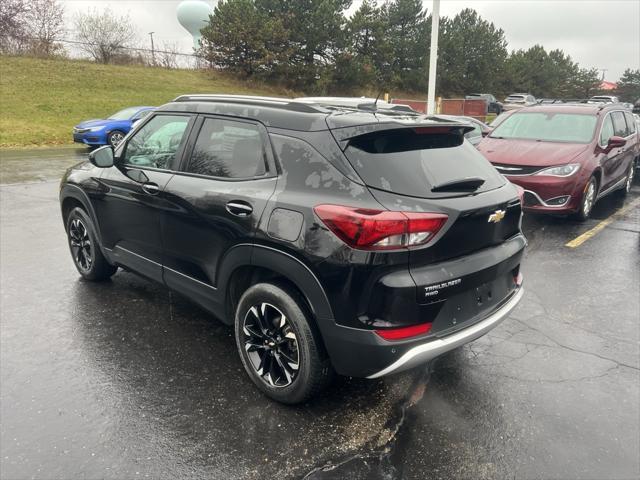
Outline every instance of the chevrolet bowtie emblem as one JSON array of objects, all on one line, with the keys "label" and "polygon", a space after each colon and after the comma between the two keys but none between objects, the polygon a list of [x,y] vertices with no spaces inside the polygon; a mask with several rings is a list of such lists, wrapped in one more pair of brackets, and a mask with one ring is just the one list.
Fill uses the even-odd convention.
[{"label": "chevrolet bowtie emblem", "polygon": [[489,216],[488,221],[488,222],[493,223],[497,223],[501,221],[504,217],[506,213],[504,210],[497,210]]}]

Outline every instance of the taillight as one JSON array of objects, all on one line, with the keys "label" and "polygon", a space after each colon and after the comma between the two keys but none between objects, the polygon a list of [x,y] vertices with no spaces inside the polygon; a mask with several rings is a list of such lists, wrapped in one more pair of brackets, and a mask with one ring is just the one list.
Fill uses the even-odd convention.
[{"label": "taillight", "polygon": [[375,333],[385,340],[401,340],[425,334],[429,332],[432,326],[432,323],[425,323],[423,324],[414,325],[406,327],[393,328],[381,330],[375,330]]},{"label": "taillight", "polygon": [[446,214],[432,213],[422,213],[391,211],[350,207],[335,205],[319,205],[314,208],[315,213],[332,232],[351,247],[366,250],[381,250],[402,248],[426,244],[442,227],[448,218]]}]

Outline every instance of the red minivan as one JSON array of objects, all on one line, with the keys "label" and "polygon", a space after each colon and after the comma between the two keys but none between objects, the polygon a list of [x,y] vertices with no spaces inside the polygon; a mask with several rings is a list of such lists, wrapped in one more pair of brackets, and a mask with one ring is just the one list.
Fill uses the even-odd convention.
[{"label": "red minivan", "polygon": [[634,172],[634,161],[640,154],[640,148],[633,115],[616,104],[595,105],[591,104],[552,104],[529,107],[513,113],[480,142],[478,148],[489,160],[499,172],[524,189],[524,208],[529,211],[544,213],[571,214],[582,220],[587,219],[595,202],[607,194],[619,190],[624,195],[631,189]]}]

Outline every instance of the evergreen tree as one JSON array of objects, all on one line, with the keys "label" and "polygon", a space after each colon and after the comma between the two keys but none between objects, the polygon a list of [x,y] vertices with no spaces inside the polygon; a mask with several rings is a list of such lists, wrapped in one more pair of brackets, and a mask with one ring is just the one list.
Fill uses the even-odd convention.
[{"label": "evergreen tree", "polygon": [[493,23],[483,20],[474,9],[464,9],[452,19],[443,19],[441,29],[438,75],[439,91],[447,95],[455,94],[460,95],[473,92],[491,92],[498,88],[504,69],[504,64],[507,57],[507,44],[503,30],[495,27]]},{"label": "evergreen tree", "polygon": [[202,29],[202,51],[206,59],[215,67],[229,70],[241,74],[246,77],[258,74],[269,76],[288,58],[290,51],[287,45],[287,32],[281,20],[276,17],[270,17],[257,10],[253,0],[226,0],[218,3],[208,25]]},{"label": "evergreen tree", "polygon": [[616,92],[622,101],[634,103],[640,99],[640,69],[636,70],[626,69],[618,82]]}]

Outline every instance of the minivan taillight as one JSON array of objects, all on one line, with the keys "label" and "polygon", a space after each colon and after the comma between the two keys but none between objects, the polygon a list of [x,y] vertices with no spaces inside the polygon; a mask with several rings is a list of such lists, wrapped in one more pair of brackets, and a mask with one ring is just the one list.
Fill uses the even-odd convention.
[{"label": "minivan taillight", "polygon": [[325,225],[338,237],[353,248],[367,250],[382,250],[403,248],[427,244],[442,227],[446,223],[448,216],[440,213],[423,213],[392,211],[351,207],[335,205],[319,205],[314,208],[315,212]]}]

